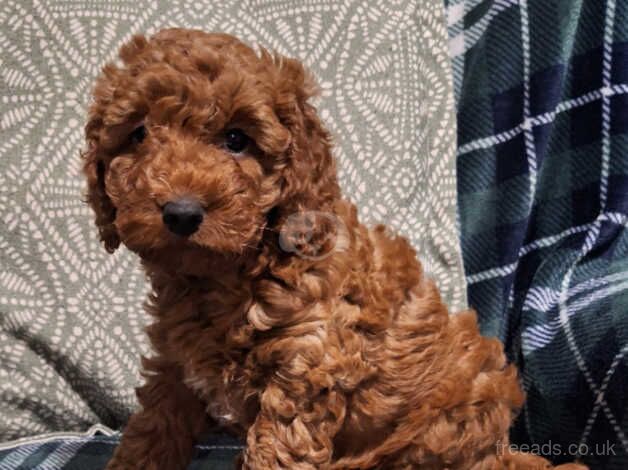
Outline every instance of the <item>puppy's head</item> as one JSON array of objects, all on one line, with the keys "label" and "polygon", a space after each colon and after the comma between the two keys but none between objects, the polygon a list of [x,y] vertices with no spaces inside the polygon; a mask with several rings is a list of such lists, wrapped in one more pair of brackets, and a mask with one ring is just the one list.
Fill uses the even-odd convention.
[{"label": "puppy's head", "polygon": [[314,86],[301,65],[296,61],[262,51],[258,54],[232,36],[179,29],[163,30],[148,40],[138,35],[120,49],[120,65],[106,65],[96,83],[86,129],[87,148],[83,155],[88,185],[87,199],[95,212],[101,238],[108,251],[114,251],[121,242],[146,259],[172,263],[174,249],[180,262],[176,269],[191,272],[201,256],[213,254],[240,255],[259,244],[265,231],[284,217],[302,210],[321,210],[339,196],[328,137],[307,100],[313,94]]}]

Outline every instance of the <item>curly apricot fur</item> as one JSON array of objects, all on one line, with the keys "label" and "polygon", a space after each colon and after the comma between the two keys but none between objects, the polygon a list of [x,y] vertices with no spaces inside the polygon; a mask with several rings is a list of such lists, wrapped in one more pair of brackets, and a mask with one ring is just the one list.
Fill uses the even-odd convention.
[{"label": "curly apricot fur", "polygon": [[[315,92],[314,82],[299,62],[263,51],[257,53],[231,36],[170,28],[148,39],[137,35],[120,50],[121,64],[107,64],[96,84],[86,130],[88,145],[83,157],[89,197],[104,246],[112,252],[121,242],[140,256],[154,291],[147,306],[154,323],[147,329],[155,354],[142,362],[146,384],[137,391],[141,409],[132,416],[108,469],[177,470],[187,467],[195,441],[210,426],[221,426],[242,436],[248,443],[240,464],[247,469],[551,469],[546,460],[529,454],[499,453],[497,443],[507,444],[508,427],[524,400],[514,367],[506,365],[500,342],[480,336],[473,311],[450,316],[433,282],[425,277],[409,243],[380,226],[370,229],[359,223],[354,206],[340,196],[329,137],[308,100]],[[283,222],[293,214],[307,211],[331,214],[346,230],[335,230],[332,223],[315,224],[310,242],[329,240],[327,256],[309,257],[282,250],[278,240]],[[169,233],[161,220],[161,206],[177,196],[195,197],[205,207],[205,218],[198,231],[186,239]],[[225,130],[237,126],[256,142],[244,155],[232,156],[221,143]],[[148,132],[143,142],[128,141],[136,126],[144,125]],[[566,465],[565,470],[585,467]]]}]

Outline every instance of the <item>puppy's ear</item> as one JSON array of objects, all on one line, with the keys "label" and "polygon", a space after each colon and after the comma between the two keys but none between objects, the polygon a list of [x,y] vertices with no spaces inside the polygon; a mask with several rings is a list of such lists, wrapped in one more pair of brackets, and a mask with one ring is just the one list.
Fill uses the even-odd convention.
[{"label": "puppy's ear", "polygon": [[275,54],[272,58],[276,73],[275,88],[277,92],[276,111],[280,121],[289,129],[291,136],[290,157],[283,172],[282,197],[282,212],[309,210],[325,211],[329,209],[332,202],[340,197],[336,174],[336,167],[331,151],[331,138],[319,119],[315,107],[307,101],[319,92],[314,77],[299,61]]},{"label": "puppy's ear", "polygon": [[274,54],[273,59],[279,77],[277,87],[280,95],[283,94],[292,95],[300,105],[304,105],[310,98],[318,94],[319,90],[314,77],[298,60],[292,59],[278,54]]},{"label": "puppy's ear", "polygon": [[87,150],[81,153],[83,161],[83,171],[87,179],[87,189],[86,200],[89,204],[95,213],[95,222],[98,228],[101,240],[109,253],[113,253],[120,243],[120,239],[116,228],[114,224],[116,214],[116,210],[109,197],[106,192],[105,183],[105,177],[107,169],[105,160],[102,156],[98,146],[97,140],[94,135],[98,124],[98,119],[92,117],[86,126],[87,146]]}]

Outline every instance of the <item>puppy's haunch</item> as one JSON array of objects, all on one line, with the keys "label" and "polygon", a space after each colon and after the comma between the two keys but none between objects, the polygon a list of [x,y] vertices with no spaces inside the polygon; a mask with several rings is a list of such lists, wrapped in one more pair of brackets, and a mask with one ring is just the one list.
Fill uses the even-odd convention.
[{"label": "puppy's haunch", "polygon": [[480,337],[472,311],[449,316],[433,283],[424,276],[409,242],[380,226],[370,229],[359,223],[354,205],[341,198],[329,137],[308,100],[317,87],[298,61],[251,49],[231,36],[170,28],[150,38],[136,36],[120,50],[121,65],[107,65],[97,81],[86,127],[87,149],[83,155],[90,202],[104,246],[111,252],[122,243],[139,255],[154,289],[147,308],[154,321],[147,329],[155,354],[142,362],[146,384],[136,391],[142,408],[131,417],[108,469],[180,470],[190,462],[195,441],[210,426],[221,426],[246,440],[241,466],[248,469],[539,469],[552,467],[541,457],[507,451],[507,431],[523,400],[515,369],[507,365],[499,341]]}]

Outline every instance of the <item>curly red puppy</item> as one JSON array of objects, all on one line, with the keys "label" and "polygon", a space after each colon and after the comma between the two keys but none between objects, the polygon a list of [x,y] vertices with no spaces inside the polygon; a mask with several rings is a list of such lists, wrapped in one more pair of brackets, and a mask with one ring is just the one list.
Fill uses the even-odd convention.
[{"label": "curly red puppy", "polygon": [[139,255],[154,289],[147,308],[154,320],[148,331],[155,355],[142,361],[146,383],[137,392],[141,407],[130,419],[108,469],[184,469],[191,458],[194,442],[211,424],[223,426],[247,439],[241,465],[248,469],[538,469],[551,467],[540,457],[503,451],[511,422],[523,399],[514,367],[506,365],[500,342],[480,336],[472,311],[449,316],[433,283],[425,277],[409,243],[380,226],[370,229],[359,223],[354,206],[341,197],[329,137],[308,100],[316,88],[298,61],[251,49],[231,36],[170,28],[148,39],[138,35],[120,50],[121,65],[107,65],[96,84],[86,132],[88,148],[84,155],[84,170],[88,180],[88,200],[94,210],[102,241],[110,252],[122,243]]}]

